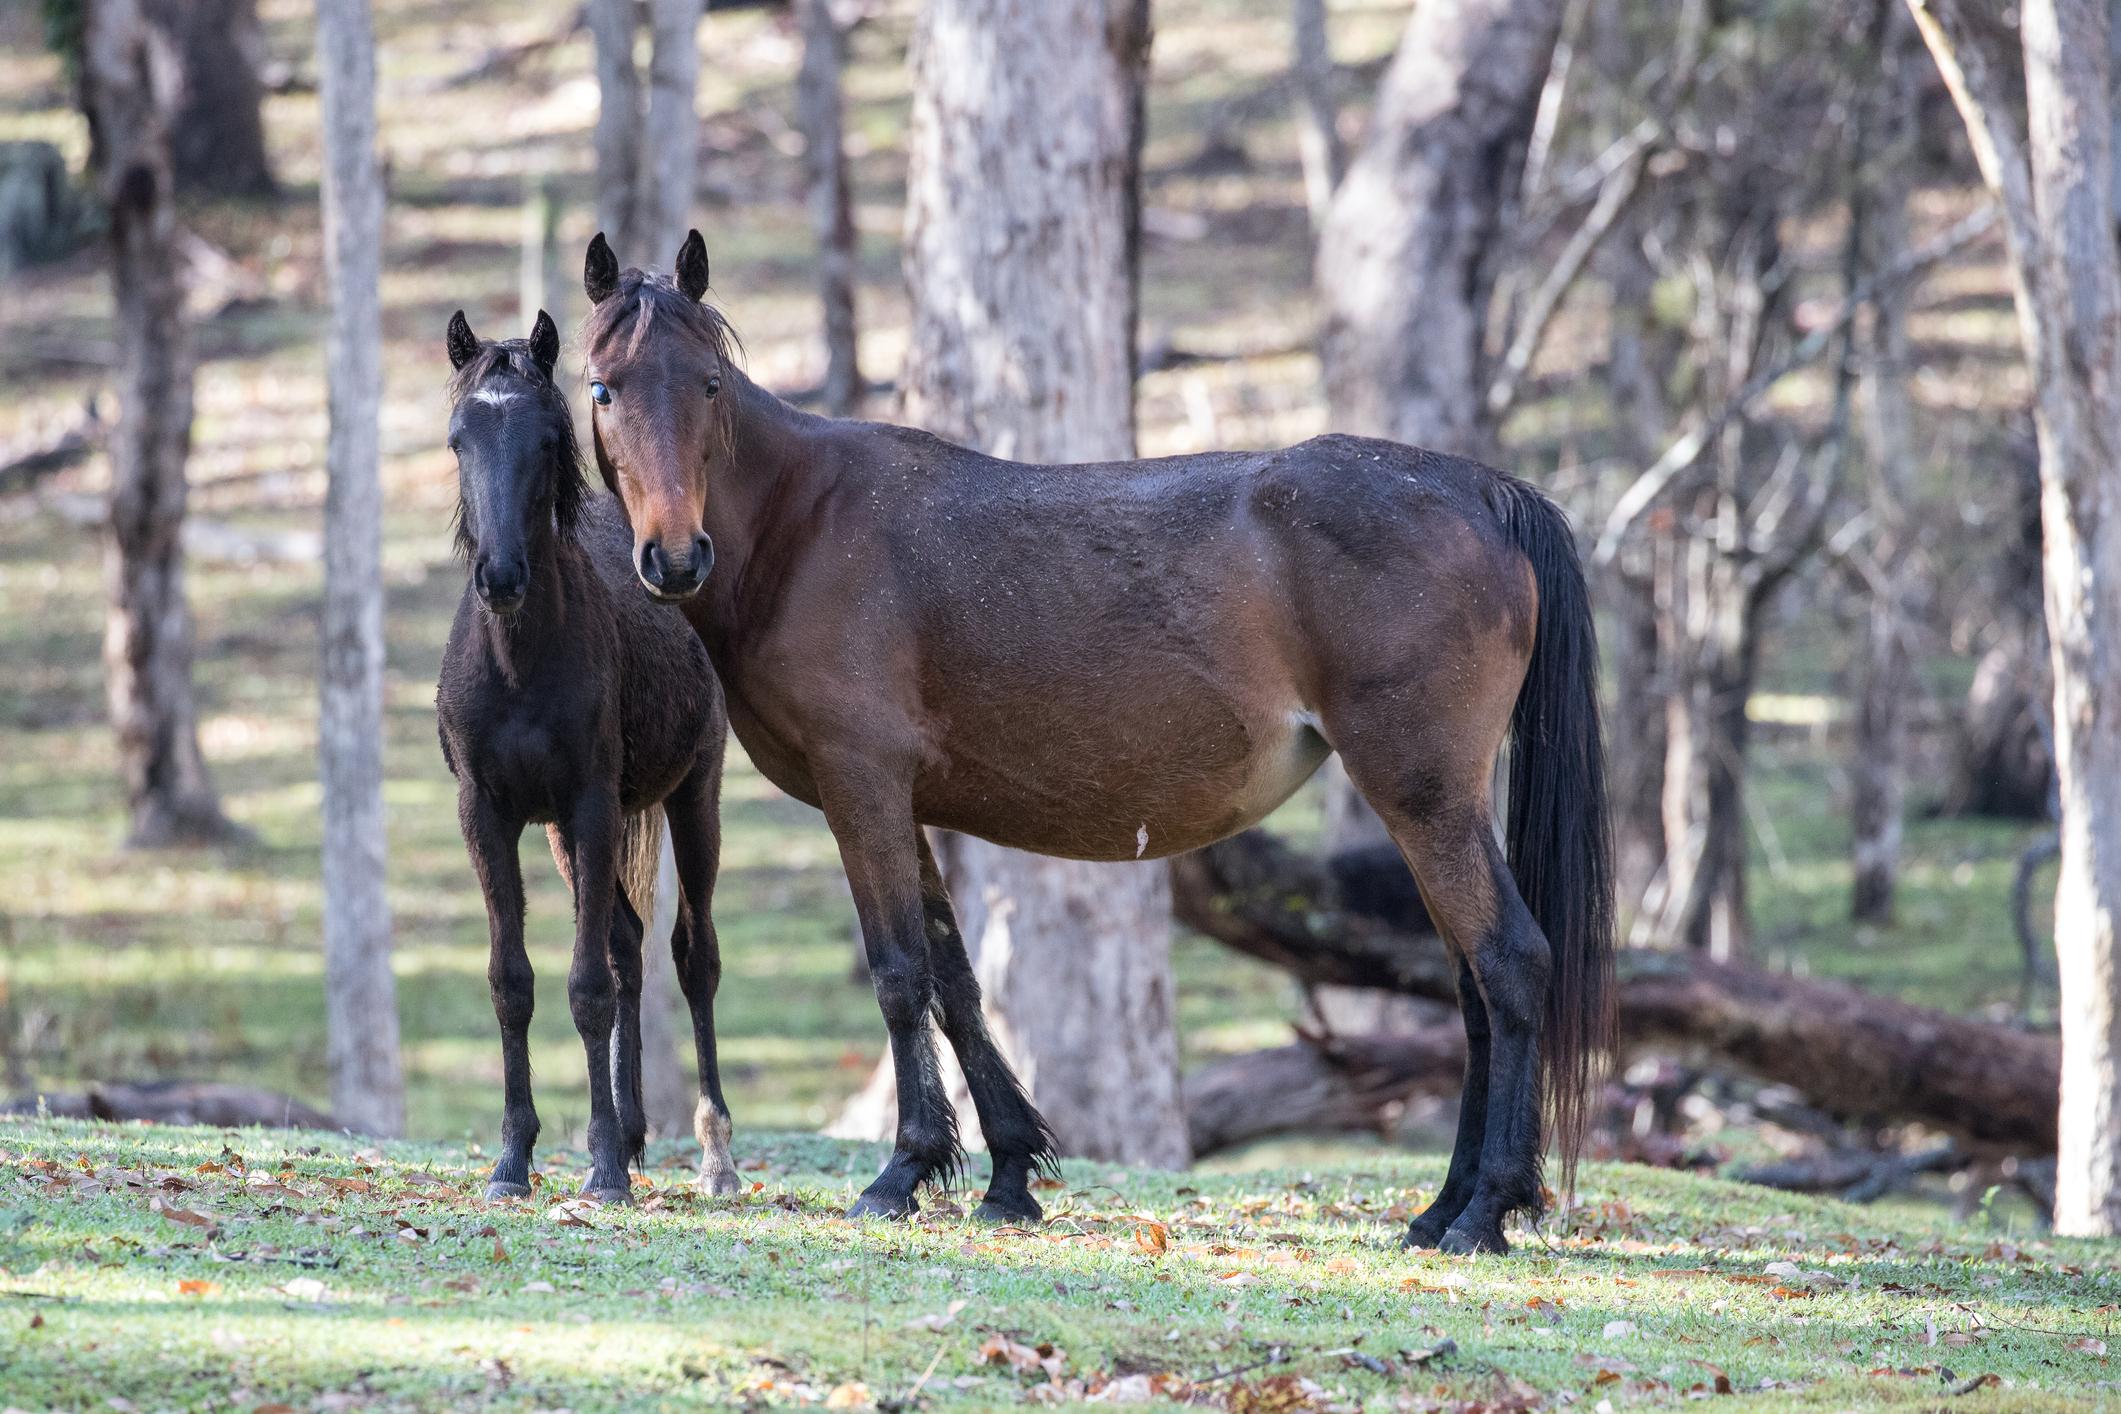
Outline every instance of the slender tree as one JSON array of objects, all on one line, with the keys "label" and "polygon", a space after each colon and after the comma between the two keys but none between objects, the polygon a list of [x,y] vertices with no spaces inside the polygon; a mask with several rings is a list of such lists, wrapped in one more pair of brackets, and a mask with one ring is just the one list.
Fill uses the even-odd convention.
[{"label": "slender tree", "polygon": [[1293,0],[1291,77],[1295,95],[1295,114],[1306,197],[1314,228],[1322,224],[1345,169],[1345,151],[1339,135],[1334,65],[1331,53],[1325,0]]},{"label": "slender tree", "polygon": [[151,21],[170,35],[181,74],[179,104],[171,125],[173,171],[180,190],[226,196],[269,196],[277,190],[266,147],[262,115],[264,38],[255,0],[148,0]]},{"label": "slender tree", "polygon": [[805,140],[805,176],[812,227],[817,246],[817,277],[822,308],[827,359],[822,400],[829,414],[846,417],[858,412],[863,389],[858,360],[856,309],[857,239],[844,137],[843,75],[847,35],[829,0],[796,0],[803,38],[803,54],[797,82],[797,121]]},{"label": "slender tree", "polygon": [[699,58],[697,38],[704,0],[645,0],[649,54],[645,74],[636,61],[636,42],[643,27],[640,0],[588,0],[586,10],[592,32],[601,100],[595,135],[598,220],[623,263],[668,265],[691,224],[691,209],[696,190],[699,126],[695,107]]},{"label": "slender tree", "polygon": [[2121,570],[2121,256],[2115,242],[2109,16],[2100,0],[2025,0],[2020,25],[2025,101],[2022,127],[2007,75],[2012,63],[2006,47],[1957,0],[1908,0],[1963,120],[1984,177],[2003,205],[2020,329],[2034,376],[2034,412],[2041,459],[2045,602],[2054,684],[2054,743],[2062,813],[2060,878],[2056,899],[2062,1062],[2055,1224],[2065,1235],[2121,1234],[2121,862]]},{"label": "slender tree", "polygon": [[319,741],[324,823],[323,867],[327,1026],[333,1109],[339,1120],[360,1131],[388,1136],[402,1131],[404,1105],[391,951],[391,919],[385,889],[386,848],[382,780],[384,654],[380,565],[379,415],[382,389],[380,275],[384,196],[376,146],[374,38],[368,0],[318,0],[316,48],[324,139],[323,212],[328,303],[327,370],[329,412]]},{"label": "slender tree", "polygon": [[[928,0],[915,32],[906,268],[915,313],[907,373],[909,416],[926,426],[1004,456],[1043,461],[1084,461],[1132,456],[1139,144],[1148,37],[1147,0]],[[1187,1161],[1170,970],[1168,871],[1160,864],[1091,865],[1015,854],[967,837],[949,838],[942,858],[996,1034],[1067,1152],[1168,1166]]]},{"label": "slender tree", "polygon": [[207,842],[230,835],[199,744],[193,682],[193,640],[181,541],[192,416],[193,367],[184,304],[169,144],[180,73],[167,38],[151,24],[138,0],[87,0],[80,24],[77,75],[92,138],[92,164],[107,212],[120,413],[110,447],[112,485],[104,562],[108,602],[103,650],[108,704],[126,784],[130,843],[146,846]]}]

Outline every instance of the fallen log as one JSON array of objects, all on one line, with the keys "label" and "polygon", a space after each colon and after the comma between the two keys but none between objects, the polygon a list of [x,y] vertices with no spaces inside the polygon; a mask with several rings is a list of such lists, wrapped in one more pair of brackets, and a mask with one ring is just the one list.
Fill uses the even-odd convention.
[{"label": "fallen log", "polygon": [[1417,1095],[1454,1093],[1461,1082],[1465,1053],[1464,1031],[1455,1022],[1411,1033],[1374,1036],[1334,1036],[1300,1032],[1296,1043],[1233,1057],[1201,1067],[1185,1076],[1184,1089],[1190,1145],[1195,1159],[1272,1135],[1308,1132],[1389,1131],[1409,1098]]},{"label": "fallen log", "polygon": [[333,1118],[282,1093],[254,1087],[210,1082],[167,1081],[135,1083],[110,1082],[93,1084],[81,1092],[36,1092],[0,1102],[0,1115],[32,1116],[42,1113],[56,1117],[234,1128],[295,1128],[333,1130],[341,1128]]},{"label": "fallen log", "polygon": [[[2054,1039],[1876,996],[1845,985],[1718,963],[1692,953],[1624,949],[1618,960],[1618,1029],[1623,1048],[1652,1044],[1694,1049],[1800,1092],[1818,1107],[1850,1120],[1918,1121],[1976,1144],[2022,1152],[2051,1152],[2055,1146],[2060,1047]],[[1256,830],[1174,861],[1174,911],[1180,921],[1219,942],[1285,969],[1305,983],[1376,987],[1442,1000],[1455,999],[1455,969],[1430,926],[1406,870],[1390,850],[1357,852],[1323,865]]]}]

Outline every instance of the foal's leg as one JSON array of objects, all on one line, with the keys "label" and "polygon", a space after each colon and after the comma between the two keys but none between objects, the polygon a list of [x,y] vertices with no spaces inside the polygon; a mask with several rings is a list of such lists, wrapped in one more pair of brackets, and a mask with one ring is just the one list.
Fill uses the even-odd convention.
[{"label": "foal's leg", "polygon": [[501,1034],[504,1075],[504,1106],[500,1153],[487,1185],[488,1199],[528,1196],[532,1147],[540,1130],[532,1098],[527,1033],[534,1007],[534,976],[524,942],[524,900],[519,857],[520,821],[505,822],[486,798],[467,782],[459,791],[460,826],[488,908],[490,935],[489,988]]},{"label": "foal's leg", "polygon": [[916,830],[927,941],[943,1028],[964,1073],[992,1161],[990,1186],[975,1216],[997,1223],[1034,1224],[1043,1220],[1043,1210],[1028,1189],[1032,1172],[1051,1163],[1055,1141],[988,1031],[982,1012],[981,995],[944,881],[924,832]]},{"label": "foal's leg", "polygon": [[618,1010],[617,984],[610,956],[610,937],[616,889],[616,851],[621,818],[614,792],[594,786],[583,797],[560,828],[575,887],[576,937],[568,983],[571,1012],[585,1049],[589,1080],[590,1121],[587,1135],[592,1168],[584,1193],[609,1202],[631,1201],[622,1132],[614,1101],[611,1055]]},{"label": "foal's leg", "polygon": [[643,960],[644,923],[622,888],[615,888],[609,942],[609,957],[617,983],[618,1013],[612,1040],[613,1094],[624,1152],[630,1164],[639,1165],[644,1155],[647,1126],[642,1090],[640,1014]]},{"label": "foal's leg", "polygon": [[718,804],[721,762],[719,744],[664,802],[681,896],[671,947],[680,986],[688,1004],[694,1032],[700,1092],[694,1115],[694,1130],[703,1152],[696,1186],[712,1195],[736,1193],[739,1185],[730,1148],[732,1124],[719,1076],[713,1008],[721,974],[718,940],[710,911],[718,868],[720,838]]},{"label": "foal's leg", "polygon": [[1490,1055],[1490,1031],[1486,1010],[1468,963],[1460,957],[1457,988],[1467,1042],[1467,1054],[1455,1140],[1444,1184],[1431,1204],[1411,1222],[1401,1246],[1413,1248],[1439,1247],[1446,1230],[1467,1206],[1477,1185],[1486,1118]]},{"label": "foal's leg", "polygon": [[916,834],[909,792],[902,783],[883,778],[875,766],[860,762],[836,779],[819,778],[826,819],[835,834],[862,928],[872,979],[889,1033],[899,1102],[895,1150],[881,1173],[850,1208],[849,1216],[906,1216],[918,1210],[914,1192],[924,1182],[955,1170],[961,1162],[953,1114],[942,1084],[928,1026],[933,994]]}]

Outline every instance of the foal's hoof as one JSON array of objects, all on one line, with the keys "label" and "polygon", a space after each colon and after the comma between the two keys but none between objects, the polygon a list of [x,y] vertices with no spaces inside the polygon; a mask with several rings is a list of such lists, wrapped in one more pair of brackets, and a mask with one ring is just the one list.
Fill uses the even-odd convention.
[{"label": "foal's hoof", "polygon": [[606,1186],[604,1187],[585,1187],[581,1196],[608,1205],[631,1205],[633,1201],[630,1186]]},{"label": "foal's hoof", "polygon": [[1411,1222],[1400,1244],[1400,1250],[1435,1250],[1442,1245],[1446,1232],[1445,1224],[1418,1218]]},{"label": "foal's hoof", "polygon": [[1444,1233],[1439,1244],[1441,1252],[1452,1255],[1490,1254],[1499,1255],[1508,1254],[1510,1248],[1498,1225],[1486,1227],[1454,1225]]},{"label": "foal's hoof", "polygon": [[901,1199],[864,1192],[846,1212],[848,1219],[859,1219],[872,1217],[896,1220],[910,1217],[919,1211],[917,1202],[910,1194]]},{"label": "foal's hoof", "polygon": [[704,1196],[723,1197],[735,1195],[742,1186],[734,1170],[725,1167],[713,1169],[702,1168],[695,1180],[695,1189]]},{"label": "foal's hoof", "polygon": [[487,1201],[501,1201],[529,1197],[532,1191],[529,1185],[505,1180],[490,1180],[486,1187],[485,1196]]},{"label": "foal's hoof", "polygon": [[1036,1227],[1044,1220],[1043,1207],[1027,1193],[1015,1194],[998,1194],[990,1190],[973,1214],[975,1220],[1000,1226]]}]

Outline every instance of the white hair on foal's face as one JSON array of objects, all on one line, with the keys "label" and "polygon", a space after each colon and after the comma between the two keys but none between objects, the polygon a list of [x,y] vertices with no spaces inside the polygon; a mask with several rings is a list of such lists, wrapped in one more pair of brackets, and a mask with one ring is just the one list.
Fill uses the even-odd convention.
[{"label": "white hair on foal's face", "polygon": [[497,408],[504,406],[518,395],[512,391],[483,386],[470,395],[473,401],[481,402]]}]

